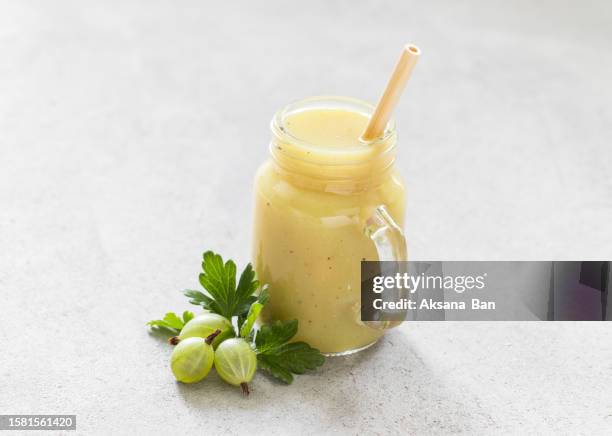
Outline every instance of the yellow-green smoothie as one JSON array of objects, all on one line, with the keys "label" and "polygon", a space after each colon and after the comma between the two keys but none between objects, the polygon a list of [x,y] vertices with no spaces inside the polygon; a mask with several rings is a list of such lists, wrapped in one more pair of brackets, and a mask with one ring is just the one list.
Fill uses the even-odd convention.
[{"label": "yellow-green smoothie", "polygon": [[253,260],[260,281],[269,284],[270,300],[263,316],[265,321],[299,319],[299,331],[295,340],[303,340],[326,353],[344,353],[360,349],[373,343],[382,335],[382,331],[370,328],[360,321],[360,261],[379,259],[378,253],[366,230],[367,225],[377,207],[383,206],[401,227],[404,218],[405,198],[404,186],[394,167],[396,134],[390,125],[383,137],[371,142],[360,141],[360,136],[368,121],[373,107],[357,100],[335,97],[310,98],[289,106],[275,116],[272,123],[273,138],[270,146],[271,158],[259,168],[255,181],[255,218],[253,248]]}]

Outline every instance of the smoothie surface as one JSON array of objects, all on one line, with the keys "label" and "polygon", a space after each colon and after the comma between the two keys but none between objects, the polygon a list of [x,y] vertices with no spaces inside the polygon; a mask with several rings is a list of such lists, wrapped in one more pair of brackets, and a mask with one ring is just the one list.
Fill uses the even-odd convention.
[{"label": "smoothie surface", "polygon": [[362,113],[341,109],[325,109],[311,109],[289,114],[284,119],[284,126],[287,132],[295,138],[314,146],[338,148],[356,147],[364,145],[360,138],[369,120],[368,116]]}]

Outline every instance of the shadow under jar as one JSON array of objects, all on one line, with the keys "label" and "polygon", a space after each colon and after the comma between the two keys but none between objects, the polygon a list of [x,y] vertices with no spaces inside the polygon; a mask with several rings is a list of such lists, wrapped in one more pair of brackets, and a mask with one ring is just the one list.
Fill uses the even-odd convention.
[{"label": "shadow under jar", "polygon": [[260,282],[269,284],[270,299],[262,315],[264,321],[295,319],[299,320],[299,330],[294,340],[303,340],[329,355],[349,354],[366,348],[376,342],[391,323],[365,323],[360,320],[360,261],[365,260],[406,260],[406,244],[401,230],[405,209],[405,188],[394,167],[396,138],[395,129],[391,121],[382,137],[370,142],[359,140],[373,110],[373,105],[355,99],[340,97],[313,97],[291,104],[277,113],[271,122],[273,136],[270,146],[270,157],[258,170],[255,181],[255,199],[253,261]]}]

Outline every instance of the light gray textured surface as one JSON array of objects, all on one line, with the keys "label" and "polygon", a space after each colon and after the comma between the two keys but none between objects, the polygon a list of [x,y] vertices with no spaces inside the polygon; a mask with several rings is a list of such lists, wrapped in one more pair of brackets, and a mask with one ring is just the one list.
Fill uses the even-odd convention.
[{"label": "light gray textured surface", "polygon": [[175,290],[196,285],[201,251],[210,247],[246,263],[249,253],[252,175],[267,153],[268,122],[274,110],[293,100],[315,94],[341,94],[375,101],[404,41],[414,40],[425,52],[396,116],[402,146],[398,162],[409,188],[407,231],[413,259],[612,259],[612,55],[611,2],[528,1],[510,2],[231,2],[164,1],[86,2],[0,2],[0,15],[0,413],[77,413],[80,434],[230,434],[246,429],[249,433],[442,434],[609,433],[612,429],[612,325],[600,323],[413,323],[393,331],[377,347],[351,358],[329,360],[319,374],[299,377],[292,387],[282,387],[258,375],[248,401],[214,377],[196,386],[177,386],[168,368],[169,347],[148,334],[143,323],[169,309],[182,310],[189,306]]}]

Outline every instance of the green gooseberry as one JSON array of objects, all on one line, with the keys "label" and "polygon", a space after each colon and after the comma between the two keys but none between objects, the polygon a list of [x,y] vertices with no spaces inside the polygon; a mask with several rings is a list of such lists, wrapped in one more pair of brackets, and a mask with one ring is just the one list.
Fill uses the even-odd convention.
[{"label": "green gooseberry", "polygon": [[215,367],[220,377],[228,383],[242,388],[242,392],[247,396],[249,393],[248,383],[252,380],[257,367],[257,360],[255,352],[247,341],[241,338],[233,338],[223,341],[217,348],[214,355],[214,361]]},{"label": "green gooseberry", "polygon": [[223,316],[213,313],[205,313],[195,317],[185,324],[179,335],[170,339],[170,343],[175,345],[185,339],[195,337],[202,338],[206,338],[217,330],[220,330],[221,332],[212,343],[213,348],[215,348],[224,340],[235,335],[233,327],[230,321]]},{"label": "green gooseberry", "polygon": [[186,383],[195,383],[206,377],[210,371],[213,365],[215,352],[211,344],[221,331],[217,330],[206,338],[192,337],[181,340],[173,350],[170,363],[171,369],[176,379],[181,382]]}]

